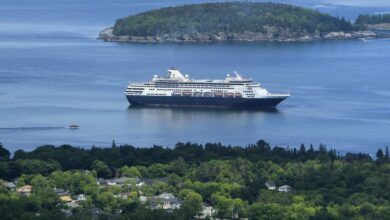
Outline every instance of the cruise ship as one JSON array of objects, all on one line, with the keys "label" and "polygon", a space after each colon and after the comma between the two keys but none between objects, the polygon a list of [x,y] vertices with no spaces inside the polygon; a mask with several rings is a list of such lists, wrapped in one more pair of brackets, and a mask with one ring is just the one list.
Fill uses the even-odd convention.
[{"label": "cruise ship", "polygon": [[144,83],[130,83],[125,92],[126,97],[131,105],[146,105],[169,106],[196,106],[219,107],[250,108],[275,108],[281,102],[290,96],[290,94],[282,94],[270,93],[259,84],[247,78],[244,78],[236,72],[232,75],[228,74],[224,80],[198,80],[190,79],[189,75],[184,75],[176,68],[169,68],[167,77],[161,77],[154,75],[152,81]]}]

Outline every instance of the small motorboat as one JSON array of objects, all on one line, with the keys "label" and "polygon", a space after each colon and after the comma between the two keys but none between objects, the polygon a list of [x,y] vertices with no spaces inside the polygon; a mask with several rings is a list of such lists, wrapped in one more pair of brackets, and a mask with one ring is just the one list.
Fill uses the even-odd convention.
[{"label": "small motorboat", "polygon": [[70,126],[69,124],[69,129],[79,129],[80,126],[76,124],[71,124]]}]

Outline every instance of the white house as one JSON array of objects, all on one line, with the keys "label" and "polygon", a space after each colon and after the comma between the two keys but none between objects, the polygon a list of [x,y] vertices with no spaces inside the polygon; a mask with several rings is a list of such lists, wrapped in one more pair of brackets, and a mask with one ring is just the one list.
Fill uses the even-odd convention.
[{"label": "white house", "polygon": [[209,206],[205,204],[203,204],[202,211],[196,216],[195,217],[195,218],[200,219],[204,219],[213,217],[216,211],[212,206]]},{"label": "white house", "polygon": [[16,188],[16,187],[15,183],[11,182],[5,182],[4,185],[6,188],[12,189],[12,190]]},{"label": "white house", "polygon": [[282,185],[284,186],[280,186],[278,189],[279,192],[287,192],[285,193],[290,192],[291,192],[291,187],[287,185]]},{"label": "white house", "polygon": [[276,188],[276,186],[274,182],[270,180],[265,183],[266,187],[270,190],[275,190]]},{"label": "white house", "polygon": [[166,210],[171,211],[175,209],[179,209],[181,206],[181,201],[171,193],[164,193],[157,196],[140,196],[139,200],[140,198],[141,203],[145,203],[148,202],[150,203],[149,206],[151,209],[162,209]]},{"label": "white house", "polygon": [[86,199],[86,198],[85,194],[78,194],[80,195],[76,195],[75,197],[77,201],[85,201]]},{"label": "white house", "polygon": [[141,181],[140,180],[137,184],[136,182],[136,186],[141,187],[145,185],[145,183]]}]

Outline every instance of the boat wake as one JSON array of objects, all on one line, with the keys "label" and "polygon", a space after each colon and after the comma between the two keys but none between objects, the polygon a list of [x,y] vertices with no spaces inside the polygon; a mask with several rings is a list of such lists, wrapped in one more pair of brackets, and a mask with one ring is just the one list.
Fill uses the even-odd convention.
[{"label": "boat wake", "polygon": [[1,128],[0,126],[0,133],[11,133],[22,132],[37,131],[54,130],[60,129],[64,129],[67,127],[15,127]]}]

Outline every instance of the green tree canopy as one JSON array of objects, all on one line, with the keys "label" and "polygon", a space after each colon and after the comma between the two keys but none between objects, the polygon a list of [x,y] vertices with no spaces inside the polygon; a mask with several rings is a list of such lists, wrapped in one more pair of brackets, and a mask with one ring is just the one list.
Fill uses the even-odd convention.
[{"label": "green tree canopy", "polygon": [[209,3],[188,5],[173,7],[169,7],[128,16],[117,20],[114,26],[114,34],[118,36],[122,35],[135,36],[160,36],[166,34],[184,34],[207,33],[242,33],[246,31],[267,33],[267,27],[275,27],[287,31],[299,33],[329,32],[334,31],[350,31],[354,28],[352,24],[343,18],[338,18],[309,9],[285,4],[270,3],[240,2],[226,2],[222,3]]},{"label": "green tree canopy", "polygon": [[110,169],[107,165],[107,164],[99,160],[95,160],[92,164],[91,168],[95,171],[96,171],[98,177],[105,178],[110,178],[112,175],[112,173]]}]

